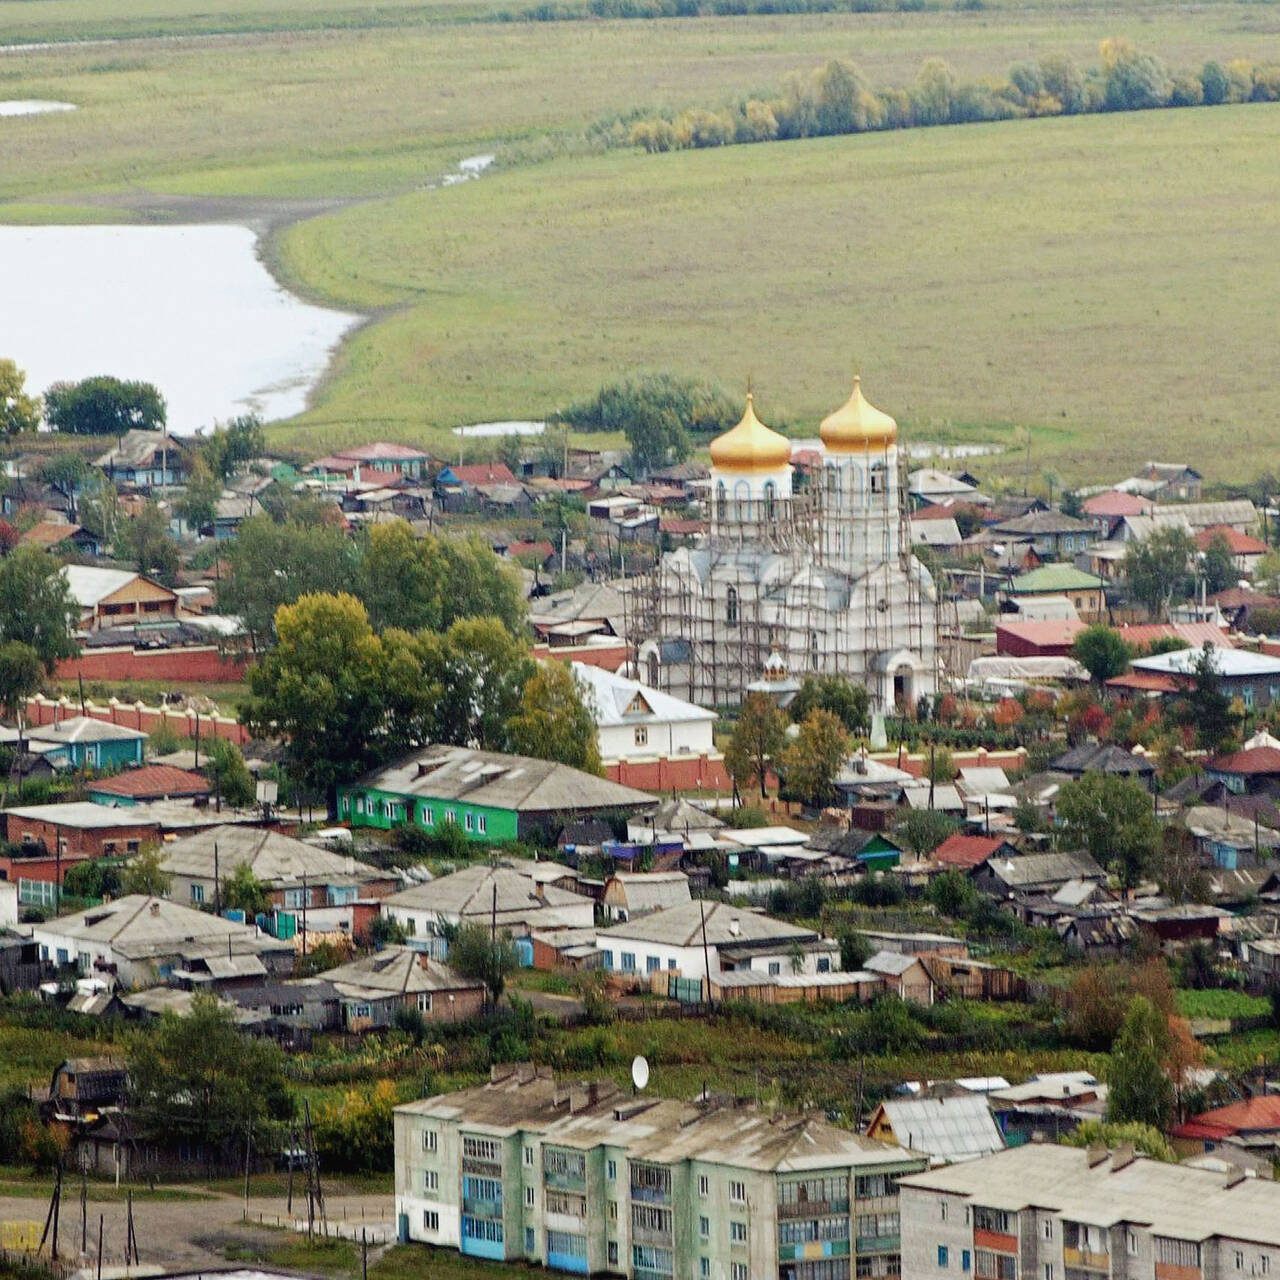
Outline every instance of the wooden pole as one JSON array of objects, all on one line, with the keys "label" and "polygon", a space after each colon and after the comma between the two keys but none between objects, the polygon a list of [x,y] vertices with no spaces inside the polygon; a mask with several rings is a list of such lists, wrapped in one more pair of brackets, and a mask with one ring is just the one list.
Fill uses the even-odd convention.
[{"label": "wooden pole", "polygon": [[80,1197],[81,1219],[81,1245],[80,1252],[82,1256],[87,1254],[87,1171],[82,1163],[81,1170],[81,1188]]},{"label": "wooden pole", "polygon": [[252,1115],[247,1120],[244,1168],[244,1220],[248,1221],[248,1213],[250,1186],[250,1167],[252,1132]]},{"label": "wooden pole", "polygon": [[96,1268],[97,1280],[101,1280],[102,1270],[103,1239],[104,1227],[104,1215],[100,1213],[98,1238],[97,1261]]}]

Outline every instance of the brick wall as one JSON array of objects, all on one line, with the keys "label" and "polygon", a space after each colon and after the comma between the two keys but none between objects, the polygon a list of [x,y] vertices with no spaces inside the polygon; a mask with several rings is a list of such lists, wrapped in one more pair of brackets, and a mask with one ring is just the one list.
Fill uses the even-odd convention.
[{"label": "brick wall", "polygon": [[[124,703],[113,698],[103,705],[86,699],[83,713],[90,717],[149,733],[162,723],[166,724],[180,737],[194,738],[198,722],[200,737],[205,738],[214,735],[240,745],[248,740],[249,734],[239,722],[230,717],[166,707],[149,707],[141,703]],[[37,695],[26,703],[26,717],[29,724],[43,725],[61,721],[81,713],[80,703],[64,696],[56,700]]]},{"label": "brick wall", "polygon": [[223,657],[215,645],[152,650],[118,647],[83,650],[77,657],[58,663],[57,674],[62,680],[71,678],[126,680],[156,680],[191,683],[212,682],[230,683],[242,680],[248,664],[246,660]]},{"label": "brick wall", "polygon": [[114,845],[114,852],[122,854],[126,852],[130,843],[138,844],[159,838],[160,823],[152,821],[132,825],[97,828],[75,828],[63,826],[51,821],[4,813],[6,839],[12,843],[20,843],[26,840],[43,845],[50,851],[57,850],[59,840],[65,840],[64,855],[101,857],[107,851],[103,846],[109,842]]}]

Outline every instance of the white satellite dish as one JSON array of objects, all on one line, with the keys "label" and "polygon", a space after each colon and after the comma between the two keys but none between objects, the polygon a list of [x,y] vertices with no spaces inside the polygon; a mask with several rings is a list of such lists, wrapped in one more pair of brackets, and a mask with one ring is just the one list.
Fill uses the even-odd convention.
[{"label": "white satellite dish", "polygon": [[646,1088],[650,1078],[650,1070],[648,1062],[644,1056],[636,1056],[631,1065],[631,1076],[634,1088],[638,1092]]}]

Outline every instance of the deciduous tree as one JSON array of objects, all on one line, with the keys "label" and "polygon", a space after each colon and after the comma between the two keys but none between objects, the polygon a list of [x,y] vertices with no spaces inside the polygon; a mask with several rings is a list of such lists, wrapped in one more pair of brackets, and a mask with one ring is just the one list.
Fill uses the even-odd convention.
[{"label": "deciduous tree", "polygon": [[839,717],[828,711],[814,709],[799,726],[796,735],[783,752],[782,767],[789,791],[812,805],[820,806],[829,802],[834,794],[833,783],[848,753],[849,740],[848,733]]},{"label": "deciduous tree", "polygon": [[1100,686],[1108,680],[1127,671],[1131,660],[1131,651],[1117,631],[1104,625],[1096,624],[1086,628],[1076,636],[1072,646],[1072,655],[1089,673],[1095,684]]},{"label": "deciduous tree", "polygon": [[485,982],[491,1003],[495,1007],[503,992],[507,979],[519,966],[518,955],[509,932],[501,931],[495,935],[482,923],[470,923],[461,925],[448,943],[447,959],[450,966],[462,976]]},{"label": "deciduous tree", "polygon": [[237,865],[231,875],[223,879],[221,890],[221,896],[224,909],[240,910],[244,912],[248,921],[252,922],[258,914],[269,912],[272,904],[268,886],[258,878],[247,864],[242,863]]},{"label": "deciduous tree", "polygon": [[794,723],[802,723],[815,708],[832,713],[842,721],[848,732],[855,734],[865,733],[869,726],[869,696],[866,687],[839,675],[807,676],[787,709]]},{"label": "deciduous tree", "polygon": [[23,432],[34,432],[39,425],[41,413],[40,398],[29,395],[25,389],[25,372],[19,369],[14,360],[0,358],[0,434],[13,435]]},{"label": "deciduous tree", "polygon": [[1164,618],[1172,601],[1189,597],[1193,588],[1191,569],[1196,553],[1195,544],[1184,530],[1173,525],[1154,530],[1145,540],[1131,544],[1124,561],[1124,570],[1130,594],[1156,616]]},{"label": "deciduous tree", "polygon": [[45,391],[45,419],[54,430],[75,434],[100,435],[122,435],[132,429],[160,430],[164,425],[167,413],[165,399],[153,384],[142,381],[125,381],[106,375],[99,375],[76,382],[56,382]]},{"label": "deciduous tree", "polygon": [[164,869],[161,850],[158,845],[151,844],[143,847],[121,869],[121,884],[124,894],[141,895],[152,897],[163,897],[168,895],[172,882],[172,876]]},{"label": "deciduous tree", "polygon": [[770,765],[783,751],[785,744],[785,720],[772,699],[763,692],[750,692],[742,704],[731,741],[725,753],[725,766],[739,788],[744,788],[754,780],[758,781],[761,797],[767,797],[766,781]]},{"label": "deciduous tree", "polygon": [[168,531],[168,517],[153,498],[145,503],[133,518],[123,521],[118,527],[114,547],[117,557],[131,561],[141,574],[148,575],[165,584],[171,585],[176,581],[181,562],[177,546]]},{"label": "deciduous tree", "polygon": [[75,656],[78,651],[73,634],[79,619],[79,608],[71,599],[59,563],[40,548],[21,544],[0,560],[0,641],[17,641],[29,646],[37,653],[47,673],[52,674],[59,660]]},{"label": "deciduous tree", "polygon": [[1166,1018],[1143,996],[1136,996],[1130,1003],[1111,1055],[1106,1120],[1114,1124],[1141,1123],[1162,1131],[1169,1121],[1173,1100],[1173,1086],[1163,1064],[1169,1048],[1169,1030]]},{"label": "deciduous tree", "polygon": [[576,678],[568,665],[557,660],[541,663],[523,687],[520,711],[507,722],[508,749],[516,753],[559,762],[598,776],[603,772],[597,741],[597,723],[587,704],[591,694]]},{"label": "deciduous tree", "polygon": [[1088,772],[1078,779],[1063,785],[1057,796],[1056,813],[1068,841],[1085,848],[1100,865],[1111,867],[1125,890],[1133,889],[1151,869],[1159,843],[1160,829],[1153,812],[1151,797],[1138,783],[1127,777]]}]

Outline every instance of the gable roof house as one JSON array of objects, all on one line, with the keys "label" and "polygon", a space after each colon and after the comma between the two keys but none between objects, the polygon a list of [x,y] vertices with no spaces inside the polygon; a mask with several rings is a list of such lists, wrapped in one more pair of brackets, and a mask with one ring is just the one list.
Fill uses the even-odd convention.
[{"label": "gable roof house", "polygon": [[161,431],[135,429],[126,432],[113,447],[97,458],[94,463],[118,488],[144,492],[185,485],[187,476],[189,451],[187,444]]},{"label": "gable roof house", "polygon": [[109,777],[94,779],[86,783],[88,798],[95,803],[125,807],[156,800],[187,799],[208,795],[211,789],[210,784],[201,774],[169,765],[152,764],[128,769]]},{"label": "gable roof house", "polygon": [[1114,487],[1118,492],[1135,494],[1157,500],[1188,502],[1199,502],[1202,491],[1202,477],[1200,473],[1185,464],[1173,464],[1149,461],[1137,472]]},{"label": "gable roof house", "polygon": [[589,928],[594,924],[594,903],[590,898],[535,879],[509,867],[474,865],[421,884],[411,886],[382,900],[381,913],[404,928],[410,946],[442,960],[447,954],[446,930],[471,921],[490,922],[517,937],[525,937],[534,929]]},{"label": "gable roof house", "polygon": [[597,930],[596,947],[604,953],[604,969],[630,977],[672,971],[686,978],[706,977],[709,964],[711,974],[742,968],[766,974],[821,973],[841,970],[839,944],[806,928],[724,903],[696,901],[653,912],[638,919],[614,922]]},{"label": "gable roof house", "polygon": [[1006,840],[1000,837],[969,835],[955,832],[934,849],[930,856],[931,860],[946,867],[966,871],[973,869],[994,856],[1009,858],[1018,856],[1018,850]]},{"label": "gable roof house", "polygon": [[[214,826],[167,844],[161,850],[161,865],[172,878],[171,897],[198,906],[214,905],[221,884],[244,865],[266,889],[274,906],[292,911],[350,906],[360,901],[371,902],[389,895],[398,885],[397,877],[373,866],[267,829],[234,825]],[[321,930],[323,919],[309,920],[309,926]]]},{"label": "gable roof house", "polygon": [[484,982],[463,977],[436,959],[410,947],[388,947],[324,972],[321,977],[333,985],[341,1002],[343,1025],[348,1032],[357,1034],[393,1025],[398,1011],[405,1008],[415,1012],[428,1022],[452,1022],[475,1016],[481,1012],[487,995]]},{"label": "gable roof house", "polygon": [[971,871],[970,878],[978,890],[1001,900],[1017,893],[1053,893],[1069,883],[1083,881],[1101,884],[1106,882],[1106,873],[1088,853],[1082,852],[1058,852],[989,858]]},{"label": "gable roof house", "polygon": [[1083,552],[1093,538],[1095,530],[1091,523],[1054,511],[1034,511],[1027,514],[991,525],[991,532],[998,536],[1019,541],[1029,541],[1041,560],[1070,560],[1077,552]]},{"label": "gable roof house", "polygon": [[606,917],[615,921],[625,921],[691,901],[688,876],[683,871],[674,870],[658,872],[617,872],[606,881],[602,901]]},{"label": "gable roof house", "polygon": [[144,987],[164,982],[182,970],[204,967],[210,974],[224,962],[240,971],[264,976],[269,972],[286,975],[292,972],[294,951],[290,942],[280,942],[252,926],[243,925],[160,898],[134,894],[74,914],[33,925],[32,937],[41,947],[41,958],[62,966],[74,966],[81,976],[100,978],[111,986]]},{"label": "gable roof house", "polygon": [[966,1091],[950,1095],[887,1099],[878,1105],[867,1124],[867,1136],[880,1141],[889,1141],[928,1155],[934,1165],[973,1159],[1004,1149],[1005,1143],[984,1096]]},{"label": "gable roof house", "polygon": [[338,789],[338,817],[356,827],[392,828],[409,823],[430,831],[446,821],[456,823],[472,841],[515,840],[531,834],[552,834],[572,818],[595,815],[620,816],[650,811],[657,803],[654,796],[555,762],[437,743]]},{"label": "gable roof house", "polygon": [[179,598],[175,592],[156,581],[132,570],[66,564],[60,571],[70,597],[80,608],[80,629],[86,631],[145,622],[175,619],[179,611]]},{"label": "gable roof house", "polygon": [[141,764],[148,735],[141,731],[87,716],[72,716],[57,722],[29,727],[25,733],[33,743],[48,745],[40,748],[43,753],[54,759],[60,759],[75,768],[107,769]]}]

